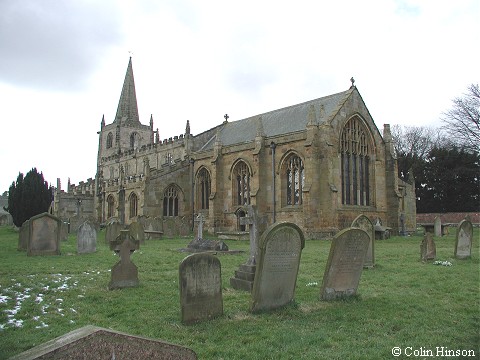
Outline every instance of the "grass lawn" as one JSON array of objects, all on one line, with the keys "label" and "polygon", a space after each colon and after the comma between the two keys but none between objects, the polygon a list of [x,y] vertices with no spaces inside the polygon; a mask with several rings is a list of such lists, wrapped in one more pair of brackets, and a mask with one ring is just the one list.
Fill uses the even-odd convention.
[{"label": "grass lawn", "polygon": [[226,241],[231,250],[246,250],[241,254],[221,255],[224,308],[224,317],[188,326],[181,324],[178,282],[178,265],[187,254],[177,251],[188,243],[189,239],[150,240],[131,256],[139,271],[140,287],[109,291],[110,269],[119,260],[104,242],[104,230],[99,235],[96,254],[76,255],[76,237],[73,233],[61,246],[61,256],[27,257],[26,253],[17,251],[18,233],[8,227],[0,227],[0,358],[4,359],[73,330],[89,324],[145,337],[154,338],[189,347],[202,359],[393,359],[392,348],[399,347],[403,358],[427,358],[431,351],[438,359],[439,351],[473,350],[476,357],[480,357],[480,299],[479,230],[475,229],[474,244],[471,260],[458,260],[453,258],[455,228],[451,235],[436,239],[437,260],[450,261],[452,267],[419,262],[422,236],[398,237],[376,242],[376,268],[364,270],[360,281],[359,296],[353,299],[330,302],[319,301],[319,292],[330,246],[330,241],[307,241],[302,254],[294,303],[280,310],[269,313],[253,314],[249,312],[250,294],[232,289],[228,281],[238,266],[246,261],[248,254],[248,242]]}]

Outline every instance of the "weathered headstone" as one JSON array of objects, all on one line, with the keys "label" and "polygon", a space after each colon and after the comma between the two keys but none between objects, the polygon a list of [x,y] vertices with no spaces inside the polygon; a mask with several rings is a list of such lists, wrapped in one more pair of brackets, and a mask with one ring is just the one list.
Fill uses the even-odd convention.
[{"label": "weathered headstone", "polygon": [[254,312],[265,310],[270,310],[284,306],[291,302],[294,297],[296,283],[302,249],[305,247],[305,241],[303,233],[299,227],[293,223],[283,222],[272,224],[262,235],[259,244],[259,251],[255,276],[252,294],[252,300],[251,311]]},{"label": "weathered headstone", "polygon": [[436,257],[436,248],[435,243],[433,239],[433,235],[429,232],[425,232],[424,238],[420,246],[420,252],[421,260],[423,261],[434,260]]},{"label": "weathered headstone", "polygon": [[114,218],[110,218],[112,219],[109,219],[106,225],[105,241],[108,245],[109,244],[113,241],[119,236],[120,232],[123,228],[123,226],[118,219]]},{"label": "weathered headstone", "polygon": [[440,217],[438,215],[434,220],[434,235],[437,237],[441,237],[442,235],[442,222]]},{"label": "weathered headstone", "polygon": [[203,239],[203,225],[205,222],[204,218],[202,213],[200,213],[195,220],[196,221],[194,222],[198,224],[197,229],[197,238],[199,239]]},{"label": "weathered headstone", "polygon": [[369,234],[370,238],[369,246],[365,257],[364,264],[364,268],[373,268],[375,265],[374,249],[375,241],[375,229],[373,224],[367,216],[361,214],[353,221],[351,227],[359,228],[365,230]]},{"label": "weathered headstone", "polygon": [[28,242],[29,234],[29,220],[26,220],[22,225],[19,231],[19,234],[18,251],[27,251]]},{"label": "weathered headstone", "polygon": [[187,246],[186,250],[191,252],[210,251],[229,251],[228,245],[224,242],[220,240],[211,240],[203,238],[203,225],[204,221],[202,212],[197,217],[195,221],[198,225],[197,235]]},{"label": "weathered headstone", "polygon": [[347,228],[336,234],[332,241],[320,291],[320,298],[323,300],[333,300],[337,298],[349,297],[356,295],[363,268],[365,256],[369,246],[370,240],[370,235],[364,230],[356,228]]},{"label": "weathered headstone", "polygon": [[79,359],[149,359],[156,360],[177,359],[194,360],[198,358],[196,354],[192,349],[158,340],[135,336],[108,329],[101,328],[89,325],[68,333],[62,336],[35,347],[15,356],[11,359],[23,360],[46,359],[66,359],[70,360]]},{"label": "weathered headstone", "polygon": [[145,235],[144,228],[142,224],[138,222],[132,222],[129,226],[129,231],[131,236],[141,244],[145,244]]},{"label": "weathered headstone", "polygon": [[80,225],[77,231],[77,250],[78,254],[83,254],[92,253],[96,252],[97,232],[94,224],[88,221],[86,221]]},{"label": "weathered headstone", "polygon": [[455,247],[454,256],[458,259],[467,259],[471,257],[472,246],[473,234],[473,227],[472,223],[468,220],[464,219],[459,224],[457,229]]},{"label": "weathered headstone", "polygon": [[218,258],[208,253],[198,253],[187,256],[180,264],[179,269],[180,303],[181,307],[181,321],[186,324],[192,323],[217,317],[223,314],[222,282],[221,279],[221,265]]},{"label": "weathered headstone", "polygon": [[60,229],[61,223],[60,219],[48,213],[43,213],[32,217],[29,221],[29,235],[27,247],[27,255],[60,255]]},{"label": "weathered headstone", "polygon": [[247,205],[247,216],[240,218],[241,225],[249,225],[250,251],[249,257],[246,263],[240,265],[238,270],[235,271],[235,276],[230,279],[230,283],[233,288],[239,290],[252,291],[256,269],[256,260],[258,253],[259,225],[259,219],[256,208],[252,205]]},{"label": "weathered headstone", "polygon": [[67,241],[68,239],[68,223],[61,221],[60,232],[60,240],[63,241]]},{"label": "weathered headstone", "polygon": [[133,252],[139,248],[139,242],[137,241],[130,235],[128,230],[122,230],[115,241],[110,242],[110,249],[118,253],[120,257],[120,261],[115,264],[111,270],[111,280],[108,286],[110,290],[129,287],[136,287],[139,283],[137,266],[131,261],[130,257]]}]

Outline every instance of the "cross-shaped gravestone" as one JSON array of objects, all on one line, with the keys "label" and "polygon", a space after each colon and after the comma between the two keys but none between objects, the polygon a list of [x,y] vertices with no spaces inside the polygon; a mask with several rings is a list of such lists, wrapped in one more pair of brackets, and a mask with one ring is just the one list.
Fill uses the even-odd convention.
[{"label": "cross-shaped gravestone", "polygon": [[110,290],[119,288],[132,287],[137,286],[139,282],[138,277],[138,270],[135,264],[131,261],[130,256],[135,250],[139,248],[139,241],[134,239],[130,234],[128,230],[122,230],[116,239],[110,243],[110,248],[120,255],[120,261],[114,265],[111,271],[111,281],[109,285]]},{"label": "cross-shaped gravestone", "polygon": [[250,247],[250,255],[246,265],[256,265],[256,260],[258,249],[257,243],[258,241],[258,217],[256,211],[250,204],[247,208],[247,216],[240,218],[240,225],[249,225]]},{"label": "cross-shaped gravestone", "polygon": [[197,239],[203,239],[203,225],[205,221],[201,212],[194,221],[198,223],[197,235]]}]

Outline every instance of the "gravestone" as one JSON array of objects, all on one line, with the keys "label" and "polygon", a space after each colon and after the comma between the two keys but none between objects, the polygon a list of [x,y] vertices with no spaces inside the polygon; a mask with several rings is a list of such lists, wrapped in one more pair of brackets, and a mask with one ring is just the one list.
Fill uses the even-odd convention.
[{"label": "gravestone", "polygon": [[252,292],[256,268],[256,260],[258,253],[259,225],[259,219],[256,208],[252,205],[247,205],[247,216],[239,218],[241,225],[249,225],[250,252],[249,257],[245,264],[241,264],[238,270],[235,271],[235,276],[230,279],[231,288]]},{"label": "gravestone", "polygon": [[434,220],[434,235],[437,237],[441,237],[442,235],[442,222],[440,217],[438,215]]},{"label": "gravestone", "polygon": [[77,250],[78,254],[85,254],[92,253],[96,252],[97,232],[94,224],[87,220],[80,225],[77,231]]},{"label": "gravestone", "polygon": [[138,222],[132,222],[129,226],[129,232],[131,236],[141,244],[145,244],[145,235],[144,228],[142,224]]},{"label": "gravestone", "polygon": [[222,282],[221,279],[221,265],[218,258],[208,253],[198,253],[190,255],[183,259],[179,266],[179,285],[180,291],[181,321],[186,324],[192,323],[217,317],[223,314]]},{"label": "gravestone", "polygon": [[60,219],[46,212],[32,217],[29,221],[29,234],[27,246],[27,255],[60,255],[60,229],[61,223]]},{"label": "gravestone", "polygon": [[335,235],[332,241],[320,291],[320,298],[323,300],[332,300],[356,295],[363,268],[364,261],[370,242],[370,234],[363,229],[353,228],[348,228],[341,231]]},{"label": "gravestone", "polygon": [[128,230],[122,230],[116,240],[110,242],[110,248],[120,255],[120,261],[115,264],[111,270],[111,280],[108,287],[110,290],[129,287],[135,287],[139,285],[138,270],[135,264],[131,261],[130,257],[133,252],[139,248],[139,242],[130,235]]},{"label": "gravestone", "polygon": [[424,238],[420,246],[420,252],[421,260],[423,261],[434,260],[436,257],[436,248],[435,243],[433,239],[433,235],[429,232],[425,232]]},{"label": "gravestone", "polygon": [[68,239],[68,223],[61,221],[60,232],[60,240],[63,241],[67,241]]},{"label": "gravestone", "polygon": [[299,227],[293,223],[283,222],[279,222],[270,226],[262,235],[259,242],[259,252],[257,261],[257,265],[252,293],[252,300],[251,311],[254,312],[266,310],[270,310],[284,306],[291,302],[294,297],[296,283],[302,249],[305,247],[305,241],[303,233]]},{"label": "gravestone", "polygon": [[105,241],[108,245],[109,244],[113,241],[119,236],[120,232],[123,228],[123,226],[117,218],[110,218],[107,222],[106,226]]},{"label": "gravestone", "polygon": [[369,246],[365,257],[363,267],[366,268],[373,268],[375,265],[374,249],[375,241],[375,229],[373,224],[367,216],[361,214],[353,221],[351,227],[359,228],[366,231],[369,234],[370,238]]},{"label": "gravestone", "polygon": [[195,221],[198,225],[197,230],[197,235],[187,246],[187,251],[195,252],[204,251],[229,251],[228,245],[224,242],[219,240],[211,240],[203,238],[203,227],[204,221],[202,212],[197,217]]},{"label": "gravestone", "polygon": [[53,359],[66,359],[70,360],[83,359],[150,359],[155,360],[178,359],[193,360],[197,359],[196,353],[189,348],[153,339],[130,335],[112,330],[89,325],[73,331],[28,350],[11,358],[16,360]]},{"label": "gravestone", "polygon": [[458,259],[467,259],[471,257],[472,244],[473,236],[473,227],[472,223],[468,220],[464,219],[459,224],[457,229],[455,247],[454,256]]},{"label": "gravestone", "polygon": [[145,231],[149,231],[152,232],[148,234],[148,239],[152,239],[161,238],[163,231],[163,220],[160,218],[156,217],[152,218],[153,217],[146,217],[144,225]]},{"label": "gravestone", "polygon": [[29,220],[26,220],[22,225],[19,231],[19,235],[18,248],[17,246],[18,251],[27,251],[28,242],[29,234]]}]

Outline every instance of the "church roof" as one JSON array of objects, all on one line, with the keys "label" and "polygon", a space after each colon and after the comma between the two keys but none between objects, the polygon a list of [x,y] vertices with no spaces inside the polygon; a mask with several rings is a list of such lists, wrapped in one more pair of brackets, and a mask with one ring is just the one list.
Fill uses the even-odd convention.
[{"label": "church roof", "polygon": [[124,124],[133,125],[140,125],[138,110],[135,87],[132,64],[132,60],[130,56],[130,58],[120,98],[114,122],[120,122],[123,126]]},{"label": "church roof", "polygon": [[338,111],[354,88],[349,89],[349,90],[324,97],[261,114],[244,119],[231,122],[226,122],[223,126],[217,133],[201,150],[206,150],[212,148],[214,143],[219,140],[221,144],[225,146],[237,144],[248,143],[254,140],[259,130],[263,133],[264,136],[269,137],[297,132],[305,130],[308,123],[321,124],[331,119]]}]

